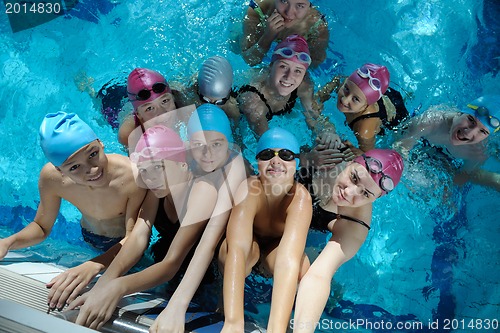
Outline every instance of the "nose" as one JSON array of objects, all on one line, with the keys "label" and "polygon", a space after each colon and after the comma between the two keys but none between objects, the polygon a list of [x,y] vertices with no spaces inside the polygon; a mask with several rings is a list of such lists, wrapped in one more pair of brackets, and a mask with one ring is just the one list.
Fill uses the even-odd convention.
[{"label": "nose", "polygon": [[212,154],[212,150],[211,149],[208,145],[204,145],[202,149],[203,155],[208,156]]},{"label": "nose", "polygon": [[293,6],[289,5],[287,5],[284,10],[284,13],[287,18],[291,18],[291,17],[294,13],[295,12],[293,8]]}]

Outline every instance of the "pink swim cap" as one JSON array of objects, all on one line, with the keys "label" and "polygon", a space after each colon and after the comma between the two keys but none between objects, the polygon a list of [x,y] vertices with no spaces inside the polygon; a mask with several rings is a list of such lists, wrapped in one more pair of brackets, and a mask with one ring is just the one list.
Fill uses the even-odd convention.
[{"label": "pink swim cap", "polygon": [[360,164],[366,168],[375,182],[382,190],[382,196],[393,190],[400,181],[404,167],[402,158],[398,152],[390,149],[372,149],[362,155],[355,158],[354,161]]},{"label": "pink swim cap", "polygon": [[128,96],[135,110],[141,105],[154,100],[165,93],[170,93],[171,90],[165,78],[159,73],[155,71],[143,68],[136,68],[128,75],[127,90]]},{"label": "pink swim cap", "polygon": [[307,69],[311,63],[311,59],[309,50],[307,42],[301,35],[294,34],[287,37],[275,47],[272,57],[271,61],[272,63],[278,59],[283,59],[290,60],[299,64],[303,65]]},{"label": "pink swim cap", "polygon": [[184,143],[178,134],[173,130],[162,125],[156,125],[149,128],[143,134],[136,145],[135,150],[130,156],[132,162],[137,163],[149,160],[161,160],[165,159],[180,162],[186,162],[186,151]]},{"label": "pink swim cap", "polygon": [[370,63],[367,63],[357,69],[349,76],[349,80],[356,84],[366,96],[368,105],[373,104],[378,101],[387,90],[389,85],[390,77],[389,71],[386,67]]}]

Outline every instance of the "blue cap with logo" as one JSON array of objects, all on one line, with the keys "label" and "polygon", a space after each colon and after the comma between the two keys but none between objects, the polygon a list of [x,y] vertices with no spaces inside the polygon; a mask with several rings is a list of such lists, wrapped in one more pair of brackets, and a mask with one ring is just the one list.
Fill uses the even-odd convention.
[{"label": "blue cap with logo", "polygon": [[485,95],[476,99],[467,105],[468,106],[461,111],[464,113],[469,114],[475,117],[485,126],[490,130],[490,133],[494,133],[500,130],[500,95]]},{"label": "blue cap with logo", "polygon": [[98,139],[96,135],[92,129],[74,113],[66,113],[61,111],[56,113],[50,113],[45,116],[40,127],[39,133],[41,142],[41,147],[47,159],[57,167],[63,164],[69,157],[80,149],[93,141]]}]

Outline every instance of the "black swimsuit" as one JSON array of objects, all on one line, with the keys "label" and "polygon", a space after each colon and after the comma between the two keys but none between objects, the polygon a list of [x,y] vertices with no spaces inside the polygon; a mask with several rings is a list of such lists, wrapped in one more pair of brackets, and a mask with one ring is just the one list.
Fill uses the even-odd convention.
[{"label": "black swimsuit", "polygon": [[329,231],[328,225],[332,220],[343,219],[351,221],[357,223],[361,224],[369,230],[371,229],[369,225],[363,221],[355,218],[337,213],[334,213],[326,210],[321,207],[319,199],[316,196],[313,191],[312,180],[313,168],[303,168],[302,166],[296,174],[296,178],[298,182],[305,186],[309,191],[311,195],[313,202],[313,210],[312,219],[310,227],[312,229],[320,231]]},{"label": "black swimsuit", "polygon": [[[353,131],[354,124],[359,121],[364,119],[373,118],[379,118],[382,122],[383,127],[390,129],[394,129],[396,126],[407,118],[409,114],[404,104],[404,101],[400,93],[394,89],[388,88],[385,94],[389,99],[394,106],[396,110],[396,114],[394,118],[389,121],[387,111],[382,97],[377,102],[379,108],[379,112],[368,114],[362,115],[356,118],[347,124]],[[379,134],[383,135],[385,133],[382,127]]]},{"label": "black swimsuit", "polygon": [[267,102],[267,100],[263,94],[259,90],[253,86],[249,85],[245,85],[240,88],[238,93],[251,92],[256,93],[265,104],[268,110],[266,114],[267,121],[270,121],[274,115],[282,115],[290,113],[295,105],[297,97],[297,88],[292,92],[287,102],[281,111],[273,112],[271,108]]}]

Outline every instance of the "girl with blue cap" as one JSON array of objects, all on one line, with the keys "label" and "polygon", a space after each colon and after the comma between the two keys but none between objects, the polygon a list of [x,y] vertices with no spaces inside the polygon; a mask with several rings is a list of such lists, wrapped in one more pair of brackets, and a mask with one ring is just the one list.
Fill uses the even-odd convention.
[{"label": "girl with blue cap", "polygon": [[46,114],[42,122],[39,132],[42,150],[49,161],[40,172],[39,180],[40,202],[34,220],[19,232],[0,241],[0,260],[4,257],[8,250],[24,248],[41,242],[48,237],[56,220],[63,199],[74,205],[81,213],[80,223],[84,240],[105,253],[76,267],[67,270],[50,281],[47,285],[50,290],[48,297],[49,309],[62,309],[66,303],[75,299],[97,274],[108,266],[129,235],[136,221],[137,215],[146,191],[137,187],[129,160],[126,156],[104,153],[103,146],[92,129],[74,113],[58,112]]},{"label": "girl with blue cap", "polygon": [[[167,329],[177,332],[184,331],[185,317],[188,305],[199,286],[211,262],[217,245],[224,232],[229,214],[235,201],[236,188],[246,177],[244,164],[240,155],[233,155],[228,151],[232,136],[228,119],[220,108],[211,104],[206,104],[198,108],[191,117],[188,123],[188,134],[195,163],[188,165],[185,146],[178,134],[162,125],[156,125],[147,129],[139,140],[130,156],[131,160],[136,163],[143,182],[150,189],[145,202],[145,208],[141,213],[133,233],[134,241],[125,245],[109,269],[92,290],[85,296],[71,304],[70,309],[83,304],[76,323],[98,330],[111,316],[121,298],[130,293],[142,291],[171,280],[188,256],[189,261],[183,278],[165,310],[159,315],[149,330],[155,332]],[[152,222],[166,240],[166,257],[154,256],[157,263],[140,272],[130,275],[122,276],[138,259],[147,246]],[[192,150],[200,150],[199,155]],[[194,249],[189,256],[190,249]]]}]

